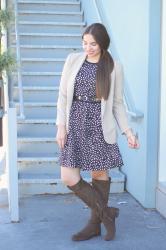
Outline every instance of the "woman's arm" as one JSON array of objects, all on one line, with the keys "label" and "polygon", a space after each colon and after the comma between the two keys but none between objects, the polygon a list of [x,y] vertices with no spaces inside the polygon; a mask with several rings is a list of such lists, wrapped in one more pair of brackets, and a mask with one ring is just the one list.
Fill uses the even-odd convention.
[{"label": "woman's arm", "polygon": [[57,109],[56,126],[61,125],[65,126],[66,124],[66,114],[67,96],[67,80],[66,82],[68,72],[70,68],[71,54],[69,54],[65,62],[62,73],[60,82],[59,91],[58,99],[57,104]]},{"label": "woman's arm", "polygon": [[67,96],[67,80],[66,82],[68,72],[70,68],[71,53],[67,58],[64,65],[61,77],[59,91],[58,99],[57,104],[57,116],[56,120],[57,130],[56,140],[60,148],[63,149],[67,138],[66,125],[66,114]]},{"label": "woman's arm", "polygon": [[123,135],[128,129],[130,129],[128,122],[127,114],[123,99],[123,91],[124,93],[123,86],[123,78],[124,80],[123,74],[123,70],[122,65],[118,62],[116,62],[115,65],[115,80],[113,105],[113,113],[119,127]]},{"label": "woman's arm", "polygon": [[127,140],[128,142],[128,146],[132,148],[138,148],[139,146],[138,137],[137,139],[133,132],[131,127],[129,126],[128,121],[127,114],[123,99],[123,92],[124,94],[123,85],[124,77],[122,65],[121,64],[116,62],[115,69],[115,81],[114,92],[113,109],[113,113],[118,125],[120,129],[122,134],[126,135]]}]

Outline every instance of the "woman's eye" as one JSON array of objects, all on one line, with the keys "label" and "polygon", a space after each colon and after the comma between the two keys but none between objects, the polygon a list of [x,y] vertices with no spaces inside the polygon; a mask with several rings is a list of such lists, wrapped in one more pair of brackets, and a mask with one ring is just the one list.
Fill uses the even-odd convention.
[{"label": "woman's eye", "polygon": [[[93,44],[89,44],[92,46],[96,46],[96,43],[91,43]],[[87,43],[83,43],[84,47],[85,46],[89,45]]]}]

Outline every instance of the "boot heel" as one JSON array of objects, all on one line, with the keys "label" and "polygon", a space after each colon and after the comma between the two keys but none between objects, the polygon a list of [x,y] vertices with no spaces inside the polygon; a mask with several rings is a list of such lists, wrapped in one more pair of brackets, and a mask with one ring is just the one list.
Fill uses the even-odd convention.
[{"label": "boot heel", "polygon": [[115,217],[117,218],[119,215],[119,208],[116,208],[115,211]]},{"label": "boot heel", "polygon": [[110,212],[112,217],[118,217],[119,215],[119,208],[111,207],[110,208]]}]

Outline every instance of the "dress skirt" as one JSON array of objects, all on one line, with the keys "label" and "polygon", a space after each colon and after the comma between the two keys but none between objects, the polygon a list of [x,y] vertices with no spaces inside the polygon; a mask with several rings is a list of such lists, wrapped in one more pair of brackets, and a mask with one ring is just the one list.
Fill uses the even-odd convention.
[{"label": "dress skirt", "polygon": [[[106,170],[117,167],[121,167],[123,164],[123,162],[119,148],[117,143],[112,144],[108,144],[105,140],[103,135],[101,117],[101,102],[87,102],[79,100],[73,100],[70,112],[69,121],[69,131],[67,135],[67,139],[64,148],[60,150],[60,156],[59,160],[61,166],[65,167],[74,168],[79,168],[82,170],[92,171],[97,170]],[[91,96],[95,96],[96,91],[95,86],[97,63],[91,63],[85,60],[77,75],[75,80],[74,91],[74,95],[79,95],[93,97]]]}]

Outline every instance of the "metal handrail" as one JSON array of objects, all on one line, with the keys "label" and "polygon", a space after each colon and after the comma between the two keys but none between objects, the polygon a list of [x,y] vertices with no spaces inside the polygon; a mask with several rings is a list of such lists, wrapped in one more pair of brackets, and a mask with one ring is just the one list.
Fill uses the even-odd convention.
[{"label": "metal handrail", "polygon": [[[132,118],[137,119],[143,118],[144,116],[143,112],[140,111],[136,109],[134,104],[131,99],[131,95],[130,97],[127,89],[125,85],[124,86],[124,93],[125,101],[127,108],[127,112]],[[100,14],[99,8],[97,2],[97,0],[93,0],[95,8],[96,8],[96,10],[99,22],[102,23],[101,12]],[[115,54],[117,55],[116,49],[114,47]],[[109,24],[108,27],[108,32],[111,33],[109,28]],[[109,49],[110,54],[112,54],[110,50]],[[125,81],[126,83],[126,80]]]},{"label": "metal handrail", "polygon": [[14,0],[15,17],[15,31],[16,47],[16,51],[18,67],[17,73],[18,75],[18,81],[19,95],[20,111],[20,117],[18,118],[22,119],[25,119],[24,111],[24,107],[23,92],[22,81],[21,64],[20,47],[20,42],[18,28],[18,7],[17,0]]}]

